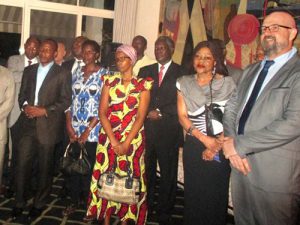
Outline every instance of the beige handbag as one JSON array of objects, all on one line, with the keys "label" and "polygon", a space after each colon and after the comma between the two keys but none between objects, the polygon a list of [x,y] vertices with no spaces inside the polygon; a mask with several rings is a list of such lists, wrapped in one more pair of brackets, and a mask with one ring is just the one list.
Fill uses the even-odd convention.
[{"label": "beige handbag", "polygon": [[127,176],[121,176],[115,173],[115,169],[117,164],[117,157],[116,155],[114,165],[111,171],[106,172],[101,175],[98,184],[98,196],[105,199],[116,202],[129,204],[129,205],[138,203],[140,194],[140,180],[132,177],[132,174],[127,157],[126,156],[127,162]]}]

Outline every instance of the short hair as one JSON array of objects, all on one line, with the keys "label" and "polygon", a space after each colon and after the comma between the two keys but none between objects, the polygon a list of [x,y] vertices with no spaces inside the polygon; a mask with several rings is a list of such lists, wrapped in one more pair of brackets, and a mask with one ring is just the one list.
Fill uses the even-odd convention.
[{"label": "short hair", "polygon": [[138,35],[134,37],[133,40],[135,39],[139,39],[137,38],[141,39],[145,46],[147,46],[147,41],[145,37],[141,35]]},{"label": "short hair", "polygon": [[92,40],[86,40],[82,45],[82,49],[87,46],[89,45],[92,46],[92,47],[95,52],[100,54],[100,48],[101,50],[100,46],[96,41]]},{"label": "short hair", "polygon": [[58,47],[58,46],[57,42],[53,39],[52,38],[48,38],[44,40],[43,39],[42,43],[47,42],[51,42],[52,43],[54,47],[54,51],[57,51]]},{"label": "short hair", "polygon": [[209,41],[203,41],[197,44],[193,51],[193,58],[194,58],[196,54],[200,49],[205,47],[209,48],[213,56],[216,63],[216,72],[225,76],[228,76],[228,71],[225,65],[224,60],[224,56],[223,51],[220,47],[216,42],[212,40],[207,40]]},{"label": "short hair", "polygon": [[25,45],[32,41],[35,42],[37,42],[40,46],[41,42],[39,38],[38,40],[38,38],[34,36],[31,36],[26,40]]},{"label": "short hair", "polygon": [[155,42],[156,45],[156,43],[161,41],[166,43],[168,46],[170,50],[175,48],[175,46],[174,42],[170,37],[166,36],[160,36],[160,38],[159,36]]}]

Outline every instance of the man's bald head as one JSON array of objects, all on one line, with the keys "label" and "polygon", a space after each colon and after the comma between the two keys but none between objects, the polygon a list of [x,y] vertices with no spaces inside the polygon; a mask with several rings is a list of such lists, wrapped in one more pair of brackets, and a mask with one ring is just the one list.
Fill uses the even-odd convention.
[{"label": "man's bald head", "polygon": [[264,20],[261,29],[262,32],[261,37],[261,43],[264,50],[266,56],[268,56],[271,60],[287,52],[292,49],[294,41],[297,35],[296,23],[292,15],[286,12],[281,11],[271,12]]},{"label": "man's bald head", "polygon": [[275,18],[280,22],[284,24],[284,25],[292,28],[296,28],[296,22],[292,15],[287,12],[280,11],[276,11],[271,13],[267,16],[266,17],[264,20],[264,21],[268,19],[268,17]]}]

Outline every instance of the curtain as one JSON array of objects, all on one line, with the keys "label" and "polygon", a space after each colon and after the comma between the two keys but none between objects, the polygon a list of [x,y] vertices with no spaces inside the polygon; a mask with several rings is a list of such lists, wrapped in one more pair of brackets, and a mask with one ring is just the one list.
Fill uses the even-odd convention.
[{"label": "curtain", "polygon": [[137,12],[138,0],[116,0],[115,3],[115,15],[114,19],[113,36],[113,42],[115,42],[127,44],[131,44],[133,38],[135,34],[136,16]]}]

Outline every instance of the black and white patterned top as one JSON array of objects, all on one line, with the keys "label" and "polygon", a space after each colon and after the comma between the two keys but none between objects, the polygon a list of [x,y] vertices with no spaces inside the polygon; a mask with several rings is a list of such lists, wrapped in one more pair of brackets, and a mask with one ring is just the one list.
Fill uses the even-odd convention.
[{"label": "black and white patterned top", "polygon": [[[209,85],[201,86],[197,83],[196,75],[187,75],[179,78],[176,84],[177,88],[183,96],[188,112],[188,116],[191,121],[197,129],[206,134],[206,126],[205,105],[208,106],[213,102],[213,106],[219,108],[222,113],[224,113],[224,109],[226,102],[227,102],[236,86],[231,76],[224,77],[221,79],[217,79],[213,80],[212,87],[212,95],[213,97],[211,102],[211,96],[210,89]],[[212,123],[214,130],[215,135],[223,132],[223,128],[222,121],[214,120],[213,119]]]}]

